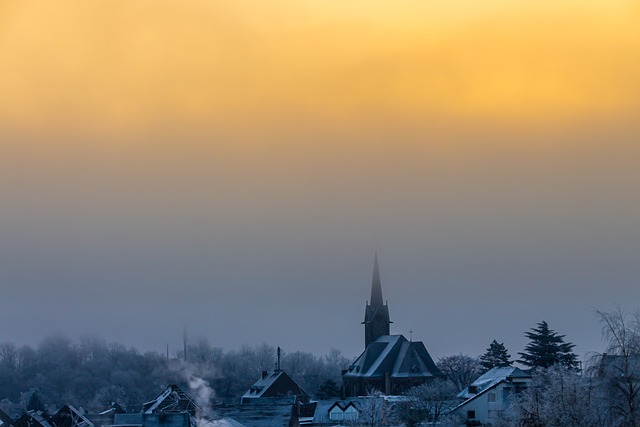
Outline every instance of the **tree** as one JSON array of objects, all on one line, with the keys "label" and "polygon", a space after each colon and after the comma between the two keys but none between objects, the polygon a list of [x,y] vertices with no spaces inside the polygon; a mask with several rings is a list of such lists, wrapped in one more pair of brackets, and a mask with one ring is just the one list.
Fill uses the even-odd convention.
[{"label": "tree", "polygon": [[367,392],[367,396],[359,402],[357,425],[369,427],[378,427],[385,424],[385,416],[384,409],[385,401],[381,392],[377,390],[372,389]]},{"label": "tree", "polygon": [[561,364],[568,368],[577,368],[578,364],[577,357],[572,351],[575,345],[564,341],[564,335],[560,335],[549,327],[547,322],[543,321],[537,324],[537,328],[532,328],[531,332],[526,332],[525,335],[530,341],[525,348],[524,352],[518,353],[521,357],[519,362],[532,368],[547,368],[556,364]]},{"label": "tree", "polygon": [[31,394],[26,404],[26,411],[38,411],[46,413],[46,409],[44,404],[40,398],[37,390],[32,390]]},{"label": "tree", "polygon": [[335,381],[331,379],[327,379],[324,383],[321,384],[316,393],[316,397],[319,399],[328,399],[340,396],[340,389],[338,385]]},{"label": "tree", "polygon": [[437,363],[437,367],[445,374],[447,378],[455,387],[458,392],[460,391],[473,382],[478,376],[480,372],[480,363],[478,358],[462,354],[440,358]]},{"label": "tree", "polygon": [[399,419],[409,427],[417,426],[425,421],[433,423],[437,423],[441,420],[441,416],[452,406],[451,402],[455,400],[456,390],[453,384],[447,380],[438,378],[431,382],[414,387],[407,391],[408,400],[403,402],[399,406],[398,413]]},{"label": "tree", "polygon": [[608,312],[596,311],[602,326],[602,335],[607,344],[607,353],[601,355],[597,373],[607,384],[611,392],[611,400],[610,404],[614,413],[616,425],[626,425],[634,427],[640,426],[640,313],[636,312],[632,315],[625,313],[618,307],[615,311]]},{"label": "tree", "polygon": [[510,355],[505,347],[503,343],[499,343],[494,339],[491,343],[489,347],[486,351],[480,358],[480,364],[483,368],[483,372],[486,372],[495,367],[509,367],[514,363],[510,359]]},{"label": "tree", "polygon": [[495,424],[499,426],[525,426],[574,427],[606,427],[610,426],[608,409],[602,388],[596,378],[580,375],[575,369],[566,367],[558,363],[548,368],[540,368],[533,372],[531,382],[523,390],[516,394],[506,410],[499,414],[499,418]]}]

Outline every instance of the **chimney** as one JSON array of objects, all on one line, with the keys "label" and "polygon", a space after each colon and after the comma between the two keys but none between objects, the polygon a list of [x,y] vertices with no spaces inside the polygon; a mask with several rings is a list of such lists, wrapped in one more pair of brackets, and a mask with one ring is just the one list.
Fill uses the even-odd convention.
[{"label": "chimney", "polygon": [[263,379],[266,378],[268,372],[265,370],[263,370],[261,375]]},{"label": "chimney", "polygon": [[281,350],[279,346],[277,348],[277,372],[280,372],[281,368]]}]

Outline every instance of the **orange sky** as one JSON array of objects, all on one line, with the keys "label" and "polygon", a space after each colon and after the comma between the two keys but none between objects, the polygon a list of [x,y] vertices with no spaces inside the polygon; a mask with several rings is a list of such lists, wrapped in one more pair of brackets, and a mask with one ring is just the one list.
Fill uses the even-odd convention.
[{"label": "orange sky", "polygon": [[23,128],[77,128],[127,130],[164,124],[214,126],[278,121],[282,125],[298,121],[347,124],[382,117],[388,122],[519,122],[579,121],[599,117],[637,117],[640,100],[640,6],[632,0],[594,1],[470,1],[429,2],[421,0],[379,1],[296,0],[227,2],[214,0],[1,1],[0,9],[0,123]]},{"label": "orange sky", "polygon": [[[384,292],[391,302],[395,331],[406,334],[411,327],[437,356],[461,353],[480,354],[492,339],[508,342],[512,355],[522,349],[523,332],[542,319],[577,343],[581,352],[598,349],[600,335],[591,308],[639,300],[640,243],[640,1],[629,0],[0,0],[0,263],[1,313],[8,313],[0,334],[16,341],[35,340],[57,327],[72,333],[130,334],[132,344],[163,349],[168,338],[157,331],[171,331],[179,342],[183,326],[160,312],[140,313],[151,288],[158,303],[202,319],[194,333],[219,337],[221,346],[262,342],[319,351],[334,345],[352,355],[360,350],[360,322],[369,284],[374,241],[380,246]],[[48,319],[24,326],[23,307],[34,305],[33,295],[41,295]],[[112,297],[119,294],[131,296],[132,310],[121,310],[122,327],[113,327]],[[302,342],[291,309],[301,318],[323,319]],[[77,322],[75,297],[83,300],[93,323]],[[473,313],[479,304],[489,316],[476,316],[471,334],[467,317],[451,313]],[[226,325],[247,323],[247,312],[261,319],[234,333]],[[340,294],[335,319],[317,311],[335,305]],[[216,312],[225,312],[225,322],[213,321]],[[433,318],[447,318],[446,329]]]}]

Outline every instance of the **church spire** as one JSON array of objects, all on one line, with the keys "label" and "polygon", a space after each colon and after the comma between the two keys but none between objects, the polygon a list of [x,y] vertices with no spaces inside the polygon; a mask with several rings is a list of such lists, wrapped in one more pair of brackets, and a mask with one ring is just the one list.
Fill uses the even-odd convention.
[{"label": "church spire", "polygon": [[378,262],[378,255],[376,250],[375,256],[373,276],[372,283],[370,304],[374,307],[378,307],[383,305],[383,300],[382,293],[380,276]]},{"label": "church spire", "polygon": [[388,307],[383,301],[378,261],[378,256],[376,251],[374,262],[374,267],[370,302],[366,305],[365,314],[365,319],[363,323],[365,326],[365,348],[372,342],[376,341],[379,337],[390,334],[390,323]]}]

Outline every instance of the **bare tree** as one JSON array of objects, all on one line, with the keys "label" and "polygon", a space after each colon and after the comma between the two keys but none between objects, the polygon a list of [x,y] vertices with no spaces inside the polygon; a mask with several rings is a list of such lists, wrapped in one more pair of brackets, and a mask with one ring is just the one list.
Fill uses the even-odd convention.
[{"label": "bare tree", "polygon": [[640,426],[640,312],[636,311],[633,315],[624,312],[618,307],[610,312],[596,311],[602,326],[602,335],[607,344],[606,354],[601,355],[598,370],[601,377],[608,382],[611,392],[610,398],[612,410],[617,418],[615,421],[617,425],[624,425],[634,427]]},{"label": "bare tree", "polygon": [[436,423],[440,421],[442,415],[452,408],[455,404],[456,389],[452,383],[444,379],[435,379],[434,381],[411,388],[407,393],[407,400],[399,404],[398,415],[403,422],[409,427],[418,425],[425,421]]},{"label": "bare tree", "polygon": [[437,365],[440,370],[446,375],[448,380],[453,384],[458,392],[460,391],[470,384],[478,377],[481,370],[480,362],[478,358],[462,354],[444,357],[438,360]]},{"label": "bare tree", "polygon": [[385,401],[381,392],[373,389],[367,392],[367,396],[363,399],[359,401],[359,415],[356,423],[360,426],[373,427],[378,427],[384,424],[385,419],[384,406]]}]

